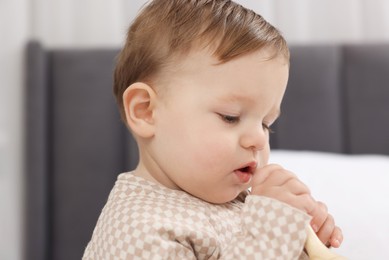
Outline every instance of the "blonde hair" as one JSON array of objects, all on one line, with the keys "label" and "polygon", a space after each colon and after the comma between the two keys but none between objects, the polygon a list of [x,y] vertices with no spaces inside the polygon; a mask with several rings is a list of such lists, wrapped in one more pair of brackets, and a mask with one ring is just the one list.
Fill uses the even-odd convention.
[{"label": "blonde hair", "polygon": [[143,8],[129,29],[125,45],[119,54],[114,75],[114,91],[122,117],[125,118],[122,97],[127,87],[136,82],[150,82],[165,67],[175,58],[189,53],[195,47],[210,47],[213,51],[213,55],[222,63],[226,62],[239,56],[265,48],[272,50],[271,58],[281,54],[289,61],[289,51],[285,40],[277,29],[267,22],[263,17],[248,9],[230,0],[153,0]]}]

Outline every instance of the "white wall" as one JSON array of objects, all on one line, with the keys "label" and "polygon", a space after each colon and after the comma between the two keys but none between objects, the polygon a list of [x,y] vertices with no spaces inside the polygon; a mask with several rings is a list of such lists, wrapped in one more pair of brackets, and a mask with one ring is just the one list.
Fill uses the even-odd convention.
[{"label": "white wall", "polygon": [[[118,46],[122,44],[128,24],[145,0],[1,0],[0,6],[0,146],[0,259],[18,260],[21,256],[23,177],[22,163],[23,159],[23,97],[23,49],[28,38],[36,38],[49,47],[75,47]],[[240,3],[260,13],[282,31],[290,43],[335,42],[352,42],[389,41],[389,0],[296,0],[291,1],[277,0],[236,0]]]},{"label": "white wall", "polygon": [[289,43],[336,43],[340,42],[345,43],[383,41],[389,41],[389,1],[385,0],[296,0],[292,1],[276,0],[239,0],[237,1],[251,8],[261,14],[283,32],[286,38]]},{"label": "white wall", "polygon": [[27,0],[10,0],[5,2],[1,0],[0,7],[0,81],[0,206],[1,210],[0,217],[0,259],[20,259],[22,250],[21,248],[22,210],[22,198],[23,194],[22,183],[22,104],[23,100],[21,87],[24,81],[22,70],[23,58],[22,51],[26,40],[28,36],[28,7]]},{"label": "white wall", "polygon": [[[278,0],[235,0],[239,3],[259,13],[282,31],[290,43],[308,43],[317,42],[321,43],[389,41],[389,0],[296,0],[292,1]],[[138,9],[148,0],[115,0],[111,1],[101,0],[85,0],[81,1],[73,0],[62,1],[58,0],[30,0],[31,4],[29,11],[31,18],[31,32],[32,36],[43,41],[48,47],[69,46],[117,46],[123,42],[123,36],[129,23],[133,19]]]}]

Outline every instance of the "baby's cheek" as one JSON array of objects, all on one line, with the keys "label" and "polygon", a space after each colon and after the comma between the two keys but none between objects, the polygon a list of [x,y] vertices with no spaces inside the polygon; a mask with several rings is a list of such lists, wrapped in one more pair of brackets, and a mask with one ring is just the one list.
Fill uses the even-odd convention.
[{"label": "baby's cheek", "polygon": [[195,158],[196,162],[202,163],[207,170],[215,170],[219,169],[232,160],[234,155],[232,154],[232,150],[229,146],[227,142],[219,142],[215,140],[205,140],[198,148],[195,155],[196,159]]}]

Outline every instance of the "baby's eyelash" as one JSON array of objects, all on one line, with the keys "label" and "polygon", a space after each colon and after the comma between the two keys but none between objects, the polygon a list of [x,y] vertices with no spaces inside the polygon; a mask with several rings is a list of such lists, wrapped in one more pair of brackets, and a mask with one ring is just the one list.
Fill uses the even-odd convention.
[{"label": "baby's eyelash", "polygon": [[[222,114],[219,113],[218,115],[220,116],[223,121],[229,124],[235,124],[239,122],[240,121],[240,117],[238,116],[234,116]],[[270,126],[264,123],[263,122],[262,127],[270,133],[274,133]]]},{"label": "baby's eyelash", "polygon": [[264,123],[262,124],[264,129],[265,129],[270,133],[274,133],[274,132],[270,127],[270,126]]},{"label": "baby's eyelash", "polygon": [[239,116],[233,116],[229,115],[219,114],[219,115],[223,121],[229,124],[234,124],[238,123],[240,119]]}]

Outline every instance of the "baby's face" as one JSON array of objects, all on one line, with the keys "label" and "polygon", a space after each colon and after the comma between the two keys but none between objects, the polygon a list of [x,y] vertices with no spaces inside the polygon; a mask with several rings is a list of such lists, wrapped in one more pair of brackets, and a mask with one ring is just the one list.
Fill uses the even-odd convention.
[{"label": "baby's face", "polygon": [[256,165],[260,167],[267,164],[269,153],[269,133],[266,127],[271,125],[279,115],[281,101],[285,91],[288,77],[288,65],[284,58],[280,57],[266,61],[266,53],[258,52],[243,56],[223,64],[216,65],[217,61],[204,51],[193,53],[182,62],[177,70],[165,79],[167,90],[162,99],[158,101],[155,112],[156,131],[150,146],[150,153],[156,166],[151,174],[170,188],[184,190],[193,195],[207,201],[214,203],[224,203],[232,200],[241,192],[250,187],[251,181]]}]

